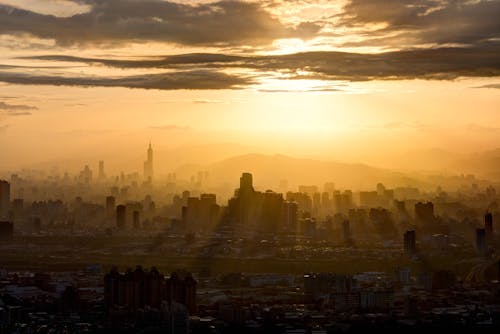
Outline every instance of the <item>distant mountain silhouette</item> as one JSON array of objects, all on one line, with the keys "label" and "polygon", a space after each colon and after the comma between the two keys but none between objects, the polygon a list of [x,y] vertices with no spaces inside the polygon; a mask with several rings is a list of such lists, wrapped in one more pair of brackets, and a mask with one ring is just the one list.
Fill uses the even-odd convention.
[{"label": "distant mountain silhouette", "polygon": [[399,170],[424,171],[444,172],[451,174],[473,174],[479,178],[495,181],[500,181],[500,148],[492,150],[479,152],[470,154],[461,154],[435,148],[434,149],[411,151],[400,155],[390,160],[393,162],[393,168]]},{"label": "distant mountain silhouette", "polygon": [[251,172],[254,176],[254,183],[257,187],[261,184],[278,186],[280,180],[285,179],[289,181],[290,185],[297,184],[313,184],[322,186],[326,182],[334,182],[338,188],[361,189],[374,189],[377,182],[382,182],[388,186],[399,185],[420,185],[418,181],[403,174],[384,169],[371,167],[363,164],[356,164],[308,159],[300,159],[282,155],[247,154],[234,157],[204,166],[196,165],[183,166],[177,170],[178,176],[185,177],[193,175],[200,170],[208,170],[213,181],[217,182],[232,181],[236,185],[242,172]]}]

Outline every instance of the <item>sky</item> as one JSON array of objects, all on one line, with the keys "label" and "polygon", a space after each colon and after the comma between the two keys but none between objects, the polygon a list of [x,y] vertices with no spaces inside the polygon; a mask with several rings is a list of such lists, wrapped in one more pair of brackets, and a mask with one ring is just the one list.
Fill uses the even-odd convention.
[{"label": "sky", "polygon": [[251,151],[367,163],[391,166],[385,157],[394,152],[438,148],[463,153],[497,149],[500,142],[500,0],[361,0],[330,1],[318,0],[210,1],[118,0],[0,0],[0,169],[11,169],[70,159],[97,164],[96,159],[132,161],[139,167],[149,140],[160,150],[220,143],[235,143]]}]

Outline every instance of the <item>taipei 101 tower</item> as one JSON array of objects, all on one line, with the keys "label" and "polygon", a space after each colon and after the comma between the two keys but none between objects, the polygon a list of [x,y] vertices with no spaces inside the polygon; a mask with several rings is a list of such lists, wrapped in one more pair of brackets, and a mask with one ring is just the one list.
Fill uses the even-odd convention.
[{"label": "taipei 101 tower", "polygon": [[153,179],[153,150],[150,142],[149,145],[147,152],[147,159],[144,163],[144,180],[147,182],[151,183]]}]

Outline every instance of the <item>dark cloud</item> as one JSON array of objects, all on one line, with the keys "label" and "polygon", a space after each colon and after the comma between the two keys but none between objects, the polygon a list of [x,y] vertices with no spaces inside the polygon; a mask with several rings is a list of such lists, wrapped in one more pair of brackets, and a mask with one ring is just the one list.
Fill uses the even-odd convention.
[{"label": "dark cloud", "polygon": [[[373,41],[378,44],[376,39],[372,41],[371,37],[380,38],[379,34],[400,33],[393,40],[399,43],[399,48],[406,40],[409,44],[428,43],[447,44],[451,43],[468,44],[475,44],[492,39],[500,38],[500,1],[480,0],[476,1],[464,0],[350,0],[345,7],[342,16],[342,24],[353,26],[364,26],[368,24],[385,23],[386,26],[366,35],[366,40],[362,43],[369,44]],[[389,44],[390,38],[385,38],[378,42]]]},{"label": "dark cloud", "polygon": [[380,79],[432,79],[449,80],[461,77],[494,77],[500,75],[500,44],[486,43],[475,47],[436,48],[430,49],[419,49],[371,54],[352,53],[323,51],[271,56],[232,56],[213,54],[189,54],[165,57],[161,59],[127,60],[84,58],[65,56],[46,56],[38,58],[46,60],[58,60],[93,63],[122,68],[154,68],[187,69],[204,68],[211,71],[232,68],[241,68],[254,71],[264,72],[287,73],[291,79],[312,79],[362,81]]},{"label": "dark cloud", "polygon": [[476,87],[473,88],[483,88],[496,89],[500,89],[500,83],[496,84],[489,84]]},{"label": "dark cloud", "polygon": [[104,87],[118,87],[167,90],[190,89],[202,90],[209,89],[237,89],[252,83],[251,79],[227,74],[221,72],[211,71],[185,71],[182,72],[140,75],[114,78],[96,77],[76,77],[45,75],[33,75],[20,73],[0,72],[0,82],[15,84],[40,85],[71,86]]},{"label": "dark cloud", "polygon": [[113,43],[121,43],[135,41],[150,41],[169,42],[193,45],[249,45],[266,44],[277,38],[292,36],[296,33],[302,36],[309,36],[317,30],[312,24],[300,25],[296,28],[286,27],[257,3],[251,3],[243,1],[222,1],[205,4],[191,5],[159,0],[88,0],[81,1],[91,6],[90,11],[69,17],[58,17],[40,14],[0,4],[0,32],[5,34],[26,33],[42,38],[54,39],[61,45]]},{"label": "dark cloud", "polygon": [[10,113],[18,113],[31,111],[33,110],[37,110],[38,108],[34,106],[27,105],[11,104],[0,101],[0,110],[6,111]]}]

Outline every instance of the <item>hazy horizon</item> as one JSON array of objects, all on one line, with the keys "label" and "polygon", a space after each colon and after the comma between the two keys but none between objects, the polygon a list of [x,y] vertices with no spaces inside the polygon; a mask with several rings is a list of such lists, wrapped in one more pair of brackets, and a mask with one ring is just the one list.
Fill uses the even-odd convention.
[{"label": "hazy horizon", "polygon": [[[109,1],[0,0],[0,171],[72,161],[84,165],[107,159],[110,169],[115,164],[130,170],[140,170],[145,147],[150,140],[158,151],[228,143],[241,146],[243,153],[283,154],[295,157],[361,163],[392,169],[412,169],[393,160],[408,152],[440,149],[462,155],[491,150],[500,147],[500,85],[498,1],[418,2],[336,1],[191,1],[135,0]],[[223,150],[206,153],[203,159],[188,158],[185,163],[208,163],[239,154]],[[422,160],[414,169],[427,169]]]}]

